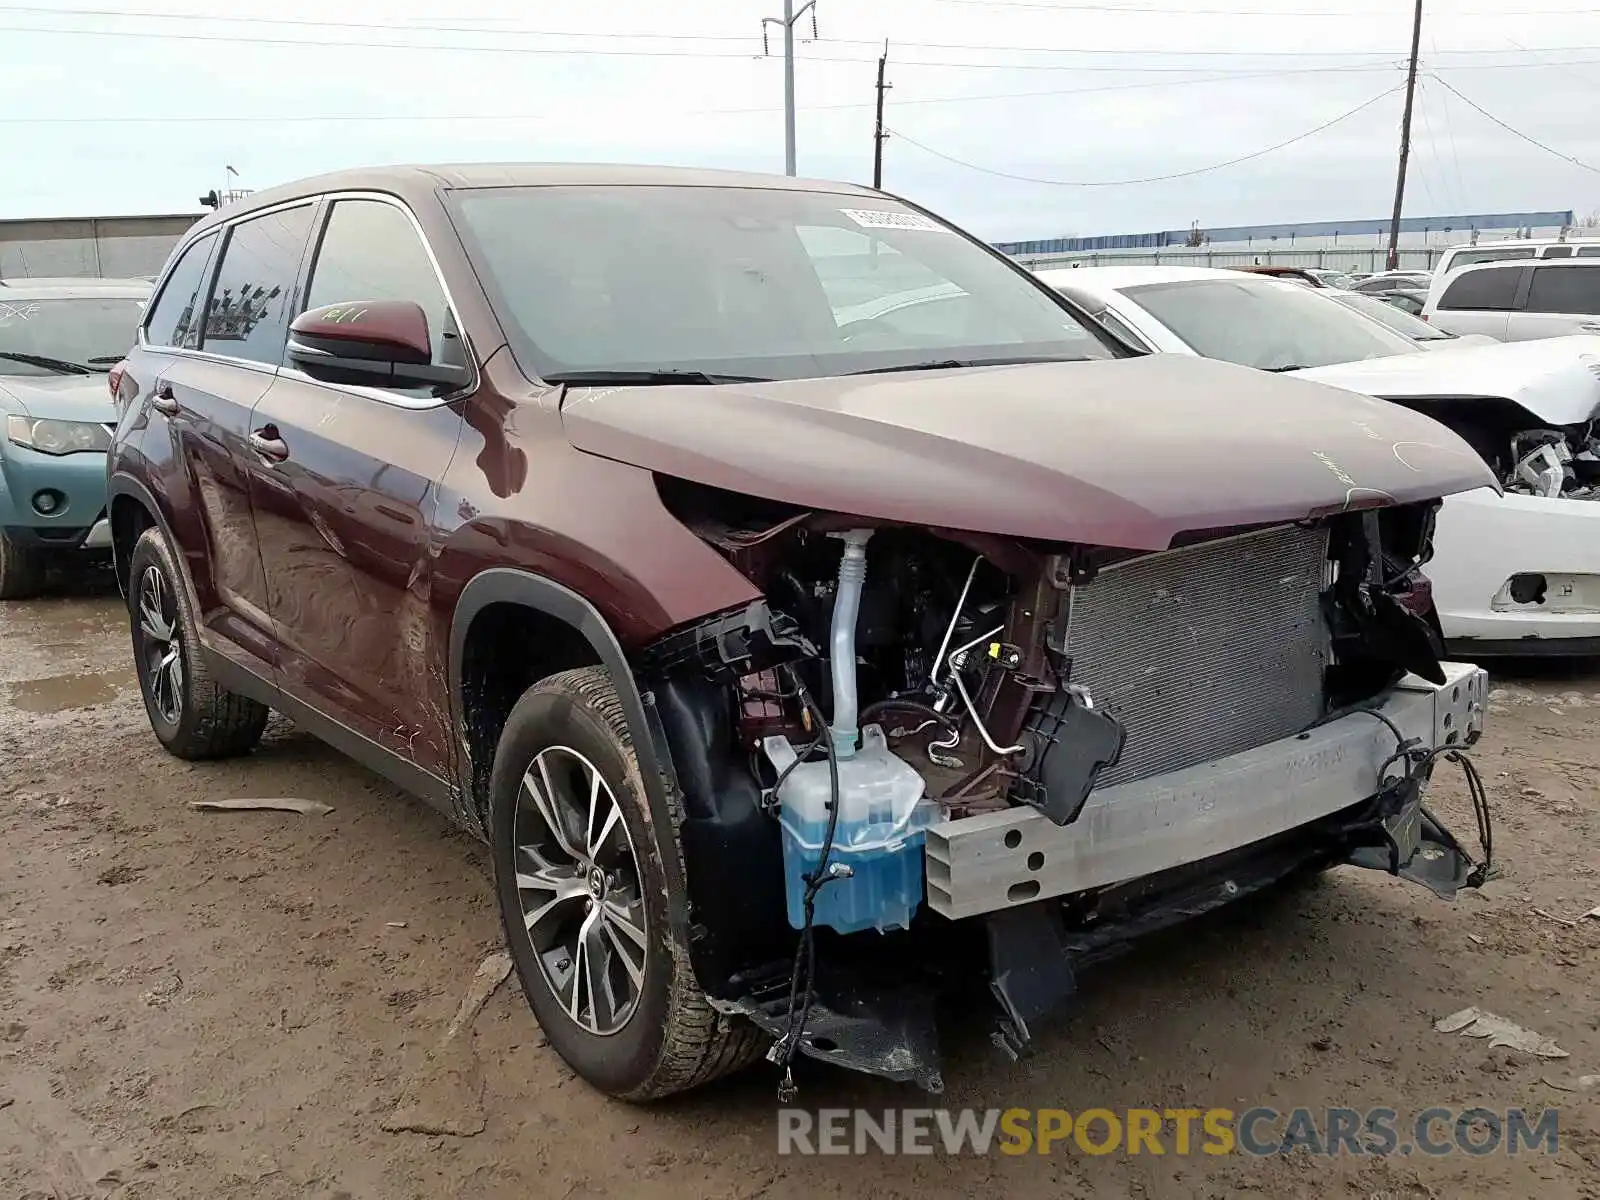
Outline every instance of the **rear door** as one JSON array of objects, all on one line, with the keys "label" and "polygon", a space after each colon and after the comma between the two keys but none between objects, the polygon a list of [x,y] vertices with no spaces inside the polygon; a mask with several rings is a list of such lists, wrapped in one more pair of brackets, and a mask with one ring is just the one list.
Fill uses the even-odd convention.
[{"label": "rear door", "polygon": [[1507,340],[1528,340],[1574,333],[1600,333],[1600,264],[1541,262],[1531,269],[1532,277],[1519,309],[1510,313]]},{"label": "rear door", "polygon": [[[209,264],[199,266],[200,242],[179,261],[155,306],[141,349],[151,362],[135,372],[154,424],[142,443],[142,452],[162,462],[160,472],[178,538],[201,602],[203,624],[220,637],[219,649],[235,657],[242,650],[249,665],[269,679],[277,656],[242,464],[250,410],[270,385],[281,354],[291,296],[311,225],[313,206],[308,201],[251,216],[205,239]],[[171,344],[159,348],[150,344],[159,337]]]},{"label": "rear door", "polygon": [[201,325],[199,351],[182,358],[162,377],[169,403],[175,404],[179,455],[187,473],[210,546],[213,580],[221,608],[206,621],[268,663],[277,660],[276,639],[267,608],[267,592],[253,524],[245,468],[250,412],[271,384],[282,356],[292,295],[312,223],[315,203],[303,202],[244,219],[226,230]]},{"label": "rear door", "polygon": [[1435,285],[1438,296],[1437,303],[1430,295],[1428,319],[1446,331],[1460,335],[1483,334],[1501,340],[1505,340],[1509,314],[1518,299],[1525,276],[1531,267],[1496,267],[1488,269],[1463,269],[1439,280]]},{"label": "rear door", "polygon": [[[441,394],[428,388],[391,389],[325,384],[287,365],[255,407],[248,426],[257,446],[250,456],[251,490],[271,616],[283,642],[281,690],[426,772],[409,785],[427,797],[451,775],[452,748],[443,687],[431,674],[427,630],[433,566],[430,537],[439,481],[460,437],[460,417]],[[415,221],[398,200],[373,194],[327,197],[300,310],[345,302],[407,300],[419,303],[427,316],[435,361],[466,361],[466,353],[442,280]]]}]

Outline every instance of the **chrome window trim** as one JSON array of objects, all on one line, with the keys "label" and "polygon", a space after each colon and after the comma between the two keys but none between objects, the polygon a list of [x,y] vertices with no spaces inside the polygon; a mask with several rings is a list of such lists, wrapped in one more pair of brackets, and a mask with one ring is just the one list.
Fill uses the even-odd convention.
[{"label": "chrome window trim", "polygon": [[[341,200],[371,200],[395,207],[406,217],[423,248],[464,347],[473,378],[467,385],[442,397],[414,398],[363,385],[336,385],[317,380],[287,363],[276,365],[196,349],[148,344],[142,323],[138,331],[138,347],[160,353],[247,368],[254,371],[292,379],[335,392],[361,396],[404,409],[425,410],[437,408],[475,392],[481,386],[481,371],[473,345],[460,315],[460,310],[429,240],[414,213],[399,197],[384,192],[356,189],[302,196],[246,212],[205,231],[209,233],[228,231],[246,221],[296,207],[321,204],[329,207]],[[307,291],[315,275],[316,261],[327,226],[326,217],[316,231],[319,239],[310,263]],[[200,240],[201,234],[183,248]]]}]

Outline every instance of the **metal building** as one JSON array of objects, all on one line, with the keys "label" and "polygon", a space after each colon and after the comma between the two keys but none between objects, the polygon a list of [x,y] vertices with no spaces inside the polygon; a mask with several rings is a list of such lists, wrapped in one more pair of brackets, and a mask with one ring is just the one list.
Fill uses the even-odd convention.
[{"label": "metal building", "polygon": [[[1290,265],[1346,270],[1378,271],[1384,268],[1390,222],[1386,219],[1323,221],[1205,229],[1198,226],[1185,229],[1093,237],[1069,237],[995,244],[996,248],[1029,266],[1166,264],[1203,266]],[[1534,237],[1597,236],[1600,230],[1575,230],[1572,210],[1403,218],[1399,242],[1401,267],[1431,268],[1446,247],[1470,243]]]},{"label": "metal building", "polygon": [[160,271],[173,247],[202,214],[176,214],[170,215],[0,220],[0,278],[81,276],[88,277],[131,278],[153,277]]}]

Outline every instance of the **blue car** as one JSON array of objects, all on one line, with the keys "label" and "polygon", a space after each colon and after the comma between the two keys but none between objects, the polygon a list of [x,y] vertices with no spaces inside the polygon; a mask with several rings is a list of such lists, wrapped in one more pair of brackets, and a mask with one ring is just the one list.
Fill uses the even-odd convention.
[{"label": "blue car", "polygon": [[117,416],[107,375],[131,345],[151,289],[147,282],[135,280],[75,279],[0,279],[0,474],[0,600],[27,598],[40,588],[46,564],[55,556],[109,556],[111,540],[106,513],[106,457]]}]

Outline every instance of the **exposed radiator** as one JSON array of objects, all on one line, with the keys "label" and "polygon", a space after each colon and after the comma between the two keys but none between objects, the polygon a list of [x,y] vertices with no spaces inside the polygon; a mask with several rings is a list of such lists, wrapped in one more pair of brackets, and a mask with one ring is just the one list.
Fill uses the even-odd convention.
[{"label": "exposed radiator", "polygon": [[1072,589],[1066,647],[1073,660],[1072,682],[1088,685],[1096,705],[1121,720],[1128,734],[1120,762],[1098,778],[1102,787],[1177,769],[1238,752],[1293,733],[1321,716],[1328,641],[1318,599],[1327,573],[1327,530],[1288,526],[1134,559],[1102,570],[1092,582]]}]

